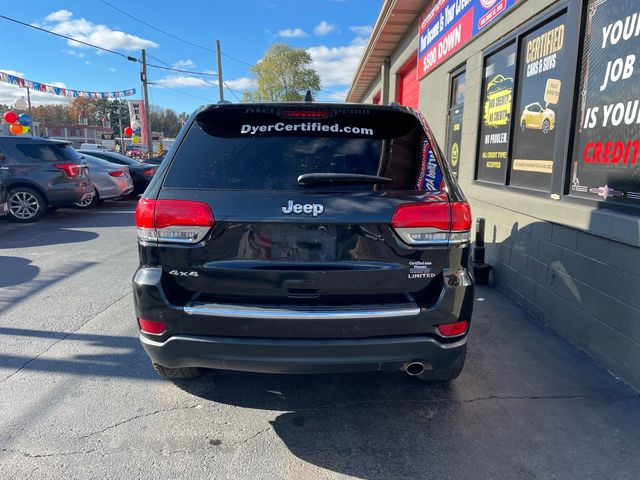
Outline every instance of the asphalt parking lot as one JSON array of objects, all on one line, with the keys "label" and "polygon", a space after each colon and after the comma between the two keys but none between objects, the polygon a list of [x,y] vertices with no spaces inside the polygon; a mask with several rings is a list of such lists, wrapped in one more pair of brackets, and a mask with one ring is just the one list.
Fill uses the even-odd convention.
[{"label": "asphalt parking lot", "polygon": [[16,225],[0,219],[0,479],[96,478],[149,479],[201,478],[248,479],[332,479],[355,478],[390,479],[436,478],[471,479],[640,479],[640,397],[520,309],[500,292],[489,288],[478,289],[467,365],[461,377],[448,386],[422,384],[403,374],[382,373],[308,376],[286,376],[212,372],[197,380],[175,384],[157,378],[137,339],[129,281],[138,261],[133,215],[135,202],[107,203],[92,212],[64,209],[33,225]]}]

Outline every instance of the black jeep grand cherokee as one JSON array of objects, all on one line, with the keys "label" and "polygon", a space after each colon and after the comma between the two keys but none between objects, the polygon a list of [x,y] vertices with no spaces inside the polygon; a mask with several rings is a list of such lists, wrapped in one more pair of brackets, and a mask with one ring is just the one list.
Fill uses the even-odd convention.
[{"label": "black jeep grand cherokee", "polygon": [[136,208],[140,264],[132,282],[141,340],[157,371],[168,378],[193,378],[204,368],[283,373],[402,370],[421,379],[446,381],[457,377],[464,364],[473,299],[473,280],[469,269],[471,212],[421,114],[405,107],[343,104],[280,103],[205,106],[192,115]]}]

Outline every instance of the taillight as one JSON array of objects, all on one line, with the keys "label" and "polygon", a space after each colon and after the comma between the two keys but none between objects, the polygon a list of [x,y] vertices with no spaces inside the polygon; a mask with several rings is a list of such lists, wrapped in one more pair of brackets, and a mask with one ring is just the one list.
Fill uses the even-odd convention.
[{"label": "taillight", "polygon": [[70,177],[77,177],[80,173],[82,166],[77,164],[71,163],[57,163],[53,165],[53,166],[64,171]]},{"label": "taillight", "polygon": [[166,323],[159,321],[154,321],[141,318],[138,318],[139,327],[142,332],[145,333],[157,335],[162,334],[166,329]]},{"label": "taillight", "polygon": [[467,331],[468,325],[468,321],[459,321],[459,322],[444,324],[437,325],[437,328],[440,334],[445,337],[451,337],[458,336],[463,334]]},{"label": "taillight", "polygon": [[196,243],[202,240],[206,234],[215,223],[213,214],[207,203],[183,200],[155,200],[142,198],[138,203],[136,210],[136,224],[138,228],[138,239],[142,241],[184,243]]},{"label": "taillight", "polygon": [[464,202],[426,202],[400,205],[396,209],[392,218],[391,224],[402,240],[411,245],[446,245],[450,243],[462,243],[470,241],[471,213],[468,203]]},{"label": "taillight", "polygon": [[148,176],[152,176],[155,174],[156,170],[155,168],[148,168],[143,171],[144,175]]},{"label": "taillight", "polygon": [[110,171],[108,174],[113,177],[121,177],[125,176],[125,172],[122,170],[116,170],[114,171]]}]

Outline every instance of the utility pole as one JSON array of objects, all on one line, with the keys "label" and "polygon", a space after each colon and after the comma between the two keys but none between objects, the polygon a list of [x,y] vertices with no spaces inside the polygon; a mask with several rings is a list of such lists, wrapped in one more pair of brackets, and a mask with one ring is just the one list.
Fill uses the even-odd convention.
[{"label": "utility pole", "polygon": [[32,125],[30,129],[30,133],[32,137],[34,136],[34,132],[33,119],[31,104],[30,95],[30,91],[29,87],[26,87],[27,93],[27,98],[29,115],[32,120]]},{"label": "utility pole", "polygon": [[121,105],[118,105],[118,119],[119,123],[120,139],[120,149],[119,153],[123,155],[125,154],[125,148],[124,144],[123,133],[121,117]]},{"label": "utility pole", "polygon": [[148,96],[148,87],[146,59],[146,52],[143,48],[141,54],[142,60],[142,64],[141,79],[143,86],[144,106],[145,116],[145,120],[144,125],[140,125],[145,129],[146,142],[148,151],[147,150],[148,157],[151,157],[153,153],[153,146],[151,134],[150,116]]},{"label": "utility pole", "polygon": [[220,41],[216,40],[217,61],[218,71],[218,77],[219,97],[219,101],[222,102],[224,101],[223,77],[222,70],[221,52],[220,45]]}]

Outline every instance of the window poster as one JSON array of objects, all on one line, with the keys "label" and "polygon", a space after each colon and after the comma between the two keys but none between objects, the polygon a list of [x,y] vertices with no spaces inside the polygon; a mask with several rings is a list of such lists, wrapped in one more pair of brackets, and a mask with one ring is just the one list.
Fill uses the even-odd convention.
[{"label": "window poster", "polygon": [[542,191],[550,191],[553,168],[556,162],[562,162],[562,148],[558,148],[557,129],[566,127],[555,122],[559,111],[559,104],[568,105],[573,96],[573,91],[567,86],[571,84],[573,68],[566,52],[565,34],[566,30],[566,15],[562,15],[538,28],[522,38],[518,84],[518,97],[513,115],[516,123],[514,130],[510,184]]},{"label": "window poster", "polygon": [[448,157],[450,164],[452,173],[455,178],[458,177],[460,158],[461,135],[462,131],[463,109],[462,107],[456,109],[452,109],[450,113],[449,120],[448,145]]},{"label": "window poster", "polygon": [[571,170],[571,187],[570,194],[610,202],[640,205],[640,15],[637,2],[629,0],[590,0],[587,5],[580,82],[580,94],[577,108],[575,137]]},{"label": "window poster", "polygon": [[511,125],[512,105],[515,71],[516,48],[515,43],[486,58],[485,62],[482,98],[482,115],[480,124],[477,175],[477,179],[482,181],[505,184],[507,171],[510,129]]}]

